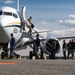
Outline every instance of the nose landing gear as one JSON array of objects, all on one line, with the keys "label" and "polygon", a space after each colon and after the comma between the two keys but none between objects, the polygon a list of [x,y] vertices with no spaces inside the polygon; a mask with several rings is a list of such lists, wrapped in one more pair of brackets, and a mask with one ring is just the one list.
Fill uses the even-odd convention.
[{"label": "nose landing gear", "polygon": [[0,45],[2,46],[3,50],[1,54],[1,59],[4,59],[5,57],[8,58],[8,43],[1,43]]}]

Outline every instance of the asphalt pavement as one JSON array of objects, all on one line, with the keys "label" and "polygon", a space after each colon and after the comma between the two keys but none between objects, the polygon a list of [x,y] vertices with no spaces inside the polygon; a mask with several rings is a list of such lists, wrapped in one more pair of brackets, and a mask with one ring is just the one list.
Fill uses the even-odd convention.
[{"label": "asphalt pavement", "polygon": [[42,59],[43,60],[39,59],[34,60],[26,59],[22,58],[24,59],[3,59],[5,60],[0,59],[0,75],[75,75],[75,59],[53,59],[55,60],[50,59],[46,60]]}]

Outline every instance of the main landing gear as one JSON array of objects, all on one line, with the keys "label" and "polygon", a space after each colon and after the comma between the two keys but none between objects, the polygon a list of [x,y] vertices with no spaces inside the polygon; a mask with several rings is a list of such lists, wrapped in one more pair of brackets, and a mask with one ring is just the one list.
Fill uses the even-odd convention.
[{"label": "main landing gear", "polygon": [[0,47],[1,46],[3,51],[2,51],[1,55],[1,59],[8,58],[8,43],[0,43]]},{"label": "main landing gear", "polygon": [[29,54],[29,59],[33,59],[34,56],[35,58],[36,59],[44,59],[43,52],[41,48],[37,51],[30,51]]}]

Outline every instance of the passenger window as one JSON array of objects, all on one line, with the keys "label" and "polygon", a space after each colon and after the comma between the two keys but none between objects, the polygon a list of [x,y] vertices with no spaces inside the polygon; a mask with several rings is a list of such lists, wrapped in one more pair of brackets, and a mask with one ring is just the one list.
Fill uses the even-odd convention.
[{"label": "passenger window", "polygon": [[15,18],[19,18],[18,17],[14,12],[13,15]]}]

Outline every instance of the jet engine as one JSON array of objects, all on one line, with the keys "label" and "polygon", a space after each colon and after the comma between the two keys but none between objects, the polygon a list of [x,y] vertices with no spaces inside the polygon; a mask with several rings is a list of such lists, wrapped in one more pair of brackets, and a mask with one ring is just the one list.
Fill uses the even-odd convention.
[{"label": "jet engine", "polygon": [[41,44],[43,45],[41,47],[42,49],[45,53],[50,55],[52,51],[56,53],[58,53],[62,48],[61,42],[57,39],[55,38],[47,38],[45,42]]}]

